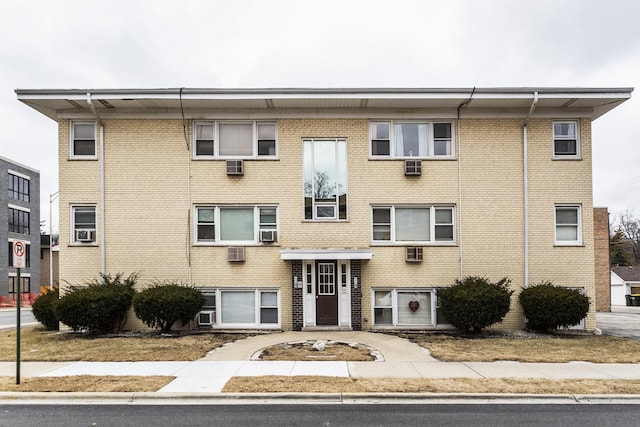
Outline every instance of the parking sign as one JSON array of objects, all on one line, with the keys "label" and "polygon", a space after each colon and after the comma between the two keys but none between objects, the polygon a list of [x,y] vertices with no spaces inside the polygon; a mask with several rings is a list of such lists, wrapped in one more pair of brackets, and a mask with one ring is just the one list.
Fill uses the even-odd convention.
[{"label": "parking sign", "polygon": [[26,242],[22,241],[13,241],[13,268],[26,268]]}]

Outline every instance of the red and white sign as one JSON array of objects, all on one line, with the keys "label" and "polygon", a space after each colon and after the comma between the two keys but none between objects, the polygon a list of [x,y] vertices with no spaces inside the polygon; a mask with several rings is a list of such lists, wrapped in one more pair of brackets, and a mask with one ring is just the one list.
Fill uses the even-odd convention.
[{"label": "red and white sign", "polygon": [[26,242],[22,241],[13,241],[13,249],[12,253],[13,257],[13,268],[26,268],[26,256],[27,246]]}]

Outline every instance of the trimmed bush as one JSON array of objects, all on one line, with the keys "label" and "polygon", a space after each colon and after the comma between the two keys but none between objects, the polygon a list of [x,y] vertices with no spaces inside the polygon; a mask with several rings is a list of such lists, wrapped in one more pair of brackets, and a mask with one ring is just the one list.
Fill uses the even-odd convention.
[{"label": "trimmed bush", "polygon": [[94,279],[81,286],[75,285],[61,297],[55,308],[56,315],[61,322],[69,326],[75,331],[83,330],[91,334],[103,334],[121,330],[126,322],[126,316],[135,294],[134,285],[139,277],[139,273],[133,273],[126,279],[122,280],[122,272],[113,276],[106,274],[101,274],[99,279]]},{"label": "trimmed bush", "polygon": [[510,280],[505,277],[494,284],[484,277],[476,276],[469,276],[461,280],[457,280],[451,287],[439,289],[437,293],[438,302],[443,314],[455,327],[464,332],[472,331],[477,334],[490,325],[500,322],[510,309],[510,298],[513,293],[509,288]]},{"label": "trimmed bush", "polygon": [[587,315],[590,305],[589,298],[576,290],[554,285],[550,281],[545,281],[522,290],[519,296],[519,301],[523,308],[528,328],[536,331],[547,332],[554,330],[560,327],[566,327],[577,324]]},{"label": "trimmed bush", "polygon": [[41,294],[32,304],[32,312],[37,321],[41,323],[47,330],[59,330],[59,321],[55,313],[55,307],[59,300],[59,288],[54,288],[54,289],[46,293]]},{"label": "trimmed bush", "polygon": [[136,316],[148,326],[154,328],[159,328],[162,333],[170,333],[173,326],[176,321],[180,321],[183,326],[192,321],[205,303],[205,299],[201,292],[194,288],[181,284],[166,282],[159,282],[154,284],[135,295],[133,302],[133,306]]}]

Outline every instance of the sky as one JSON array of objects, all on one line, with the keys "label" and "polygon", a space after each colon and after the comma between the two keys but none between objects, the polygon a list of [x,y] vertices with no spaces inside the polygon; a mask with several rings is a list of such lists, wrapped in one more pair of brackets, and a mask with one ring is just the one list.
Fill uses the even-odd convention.
[{"label": "sky", "polygon": [[[175,88],[285,88],[398,87],[421,88],[524,87],[640,87],[640,3],[636,0],[392,0],[321,0],[238,0],[216,1],[117,0],[103,1],[69,0],[1,0],[0,11],[0,155],[41,171],[41,217],[49,224],[50,195],[58,192],[57,131],[55,122],[16,100],[15,89]],[[640,143],[640,89],[632,98],[592,123],[594,207],[608,207],[612,217],[629,209],[640,217]],[[54,213],[53,232],[58,229]]]}]

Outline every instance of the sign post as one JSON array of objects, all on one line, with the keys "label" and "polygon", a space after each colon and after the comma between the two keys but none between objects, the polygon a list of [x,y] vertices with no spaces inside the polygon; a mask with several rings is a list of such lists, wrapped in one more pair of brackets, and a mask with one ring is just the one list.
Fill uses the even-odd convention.
[{"label": "sign post", "polygon": [[20,385],[20,358],[21,332],[20,311],[22,290],[21,281],[21,268],[25,268],[26,264],[26,242],[22,241],[14,241],[13,245],[12,258],[13,267],[17,269],[17,293],[16,313],[17,317],[16,324],[16,384]]}]

